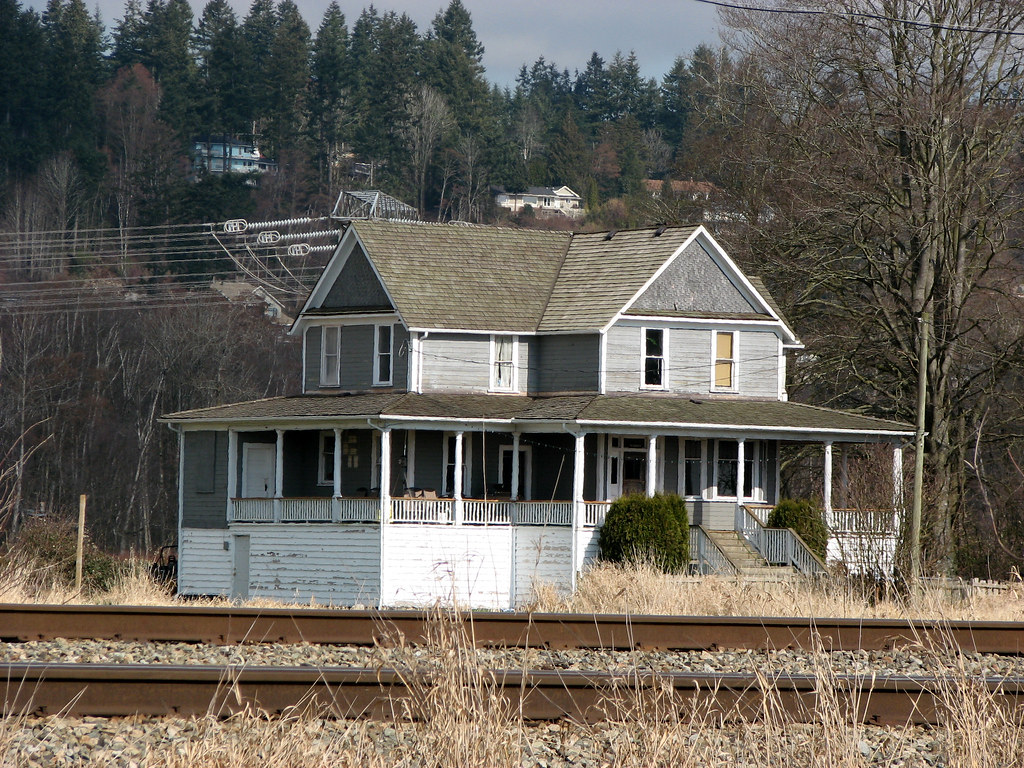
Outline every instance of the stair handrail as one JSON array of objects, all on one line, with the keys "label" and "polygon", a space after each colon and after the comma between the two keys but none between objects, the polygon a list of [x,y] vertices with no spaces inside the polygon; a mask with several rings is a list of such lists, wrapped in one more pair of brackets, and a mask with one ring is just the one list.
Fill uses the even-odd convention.
[{"label": "stair handrail", "polygon": [[703,525],[689,525],[690,533],[689,544],[691,561],[696,561],[696,571],[702,575],[706,575],[710,573],[732,575],[739,573],[739,569],[727,554],[709,534]]},{"label": "stair handrail", "polygon": [[[755,513],[744,504],[739,504],[736,513],[736,528],[742,537],[770,564],[780,564],[793,567],[802,573],[809,574],[823,573],[827,571],[825,564],[807,545],[802,538],[792,528],[768,528]],[[784,540],[778,552],[772,545],[780,537]]]}]

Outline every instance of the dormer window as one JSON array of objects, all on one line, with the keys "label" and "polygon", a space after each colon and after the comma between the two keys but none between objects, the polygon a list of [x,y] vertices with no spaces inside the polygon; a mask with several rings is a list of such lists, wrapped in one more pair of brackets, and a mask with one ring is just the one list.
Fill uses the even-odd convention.
[{"label": "dormer window", "polygon": [[659,328],[643,328],[641,340],[642,346],[642,378],[641,387],[648,389],[663,389],[667,387],[666,364],[667,330]]},{"label": "dormer window", "polygon": [[518,350],[518,340],[516,336],[510,335],[496,335],[491,337],[491,371],[490,390],[501,392],[512,392],[518,390],[518,368],[517,364]]},{"label": "dormer window", "polygon": [[392,382],[393,360],[393,325],[376,325],[375,330],[374,367],[374,386],[390,386]]},{"label": "dormer window", "polygon": [[340,383],[340,362],[341,326],[324,326],[322,332],[321,365],[320,386],[325,387],[337,387]]},{"label": "dormer window", "polygon": [[714,358],[712,390],[736,391],[737,387],[737,361],[736,357],[737,347],[736,332],[715,331],[713,335],[713,350]]}]

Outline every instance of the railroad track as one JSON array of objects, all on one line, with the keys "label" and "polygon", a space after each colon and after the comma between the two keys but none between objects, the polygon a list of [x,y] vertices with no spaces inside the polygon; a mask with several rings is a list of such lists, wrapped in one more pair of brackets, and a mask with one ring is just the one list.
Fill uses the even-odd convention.
[{"label": "railroad track", "polygon": [[[656,649],[671,650],[778,649],[882,650],[909,645],[934,643],[942,647],[957,647],[966,652],[1018,655],[1024,653],[1024,623],[858,619],[751,617],[695,617],[562,614],[514,614],[475,612],[463,614],[471,640],[479,646],[572,649]],[[421,611],[357,611],[353,610],[217,608],[189,606],[147,607],[0,605],[0,642],[57,639],[101,639],[224,644],[251,643],[309,643],[366,646],[401,635],[410,643],[425,643],[438,614]]]},{"label": "railroad track", "polygon": [[[416,701],[423,684],[410,685],[409,674],[393,670],[290,667],[236,667],[152,665],[12,664],[0,666],[7,687],[1,700],[4,715],[124,716],[138,714],[161,716],[226,715],[255,709],[273,715],[300,710],[318,717],[394,719],[407,713],[414,718],[422,717]],[[815,722],[820,696],[826,696],[852,719],[874,725],[942,724],[944,710],[959,695],[954,686],[937,678],[830,676],[822,694],[815,676],[762,676],[743,674],[613,674],[608,673],[498,670],[487,674],[494,691],[528,722],[565,719],[590,722],[625,716],[656,686],[663,697],[666,686],[674,692],[673,703],[685,715],[689,711],[750,719],[764,714],[766,697],[793,722]],[[1024,692],[1024,678],[974,680],[989,689],[996,707],[1017,707]]]}]

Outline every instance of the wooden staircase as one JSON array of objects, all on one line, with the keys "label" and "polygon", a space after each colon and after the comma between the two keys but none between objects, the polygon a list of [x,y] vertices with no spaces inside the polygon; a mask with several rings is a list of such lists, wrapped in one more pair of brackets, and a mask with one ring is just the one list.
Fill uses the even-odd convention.
[{"label": "wooden staircase", "polygon": [[796,570],[791,566],[772,566],[736,531],[730,530],[705,530],[707,535],[735,567],[738,576],[761,578],[787,578],[795,574]]}]

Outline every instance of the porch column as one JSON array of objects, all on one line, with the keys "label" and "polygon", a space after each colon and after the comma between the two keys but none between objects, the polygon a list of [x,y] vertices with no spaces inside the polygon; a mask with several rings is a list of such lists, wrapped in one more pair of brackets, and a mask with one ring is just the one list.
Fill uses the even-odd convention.
[{"label": "porch column", "polygon": [[382,522],[386,522],[390,516],[391,455],[391,427],[385,427],[380,430],[380,447],[381,451],[380,458],[380,495],[381,517]]},{"label": "porch column", "polygon": [[831,440],[824,443],[824,466],[823,473],[824,477],[823,498],[824,510],[827,522],[831,525],[833,508],[832,503],[833,467],[833,444]]},{"label": "porch column", "polygon": [[654,495],[656,491],[657,481],[657,435],[650,435],[648,439],[646,488],[646,492],[649,497]]},{"label": "porch column", "polygon": [[[901,445],[897,444],[893,446],[892,465],[892,477],[893,483],[892,500],[894,511],[894,516],[901,514],[904,504],[903,449]],[[894,530],[898,530],[897,526]],[[898,518],[896,522],[898,525]]]},{"label": "porch column", "polygon": [[573,592],[576,588],[578,561],[578,534],[584,510],[585,437],[583,433],[575,435],[572,499],[571,536],[571,564],[570,585]]},{"label": "porch column", "polygon": [[228,456],[227,479],[227,520],[231,523],[233,515],[233,498],[238,496],[237,477],[238,453],[238,431],[229,428],[228,433]]},{"label": "porch column", "polygon": [[737,440],[737,460],[736,483],[736,503],[735,516],[736,530],[743,530],[742,520],[741,510],[743,503],[743,492],[745,485],[745,439],[741,438]]},{"label": "porch column", "polygon": [[464,516],[463,491],[463,432],[458,430],[455,434],[454,481],[454,523],[457,525],[462,525]]},{"label": "porch column", "polygon": [[275,460],[275,490],[274,513],[274,521],[279,523],[282,519],[283,503],[283,492],[284,434],[284,430],[277,429],[275,447],[276,451]]},{"label": "porch column", "polygon": [[334,439],[333,470],[333,483],[332,518],[334,522],[340,522],[341,514],[339,497],[341,496],[342,440],[342,430],[337,427],[333,429]]},{"label": "porch column", "polygon": [[517,432],[513,432],[513,443],[511,461],[511,478],[510,501],[518,501],[519,497],[520,474],[521,470],[520,463],[520,434]]}]

